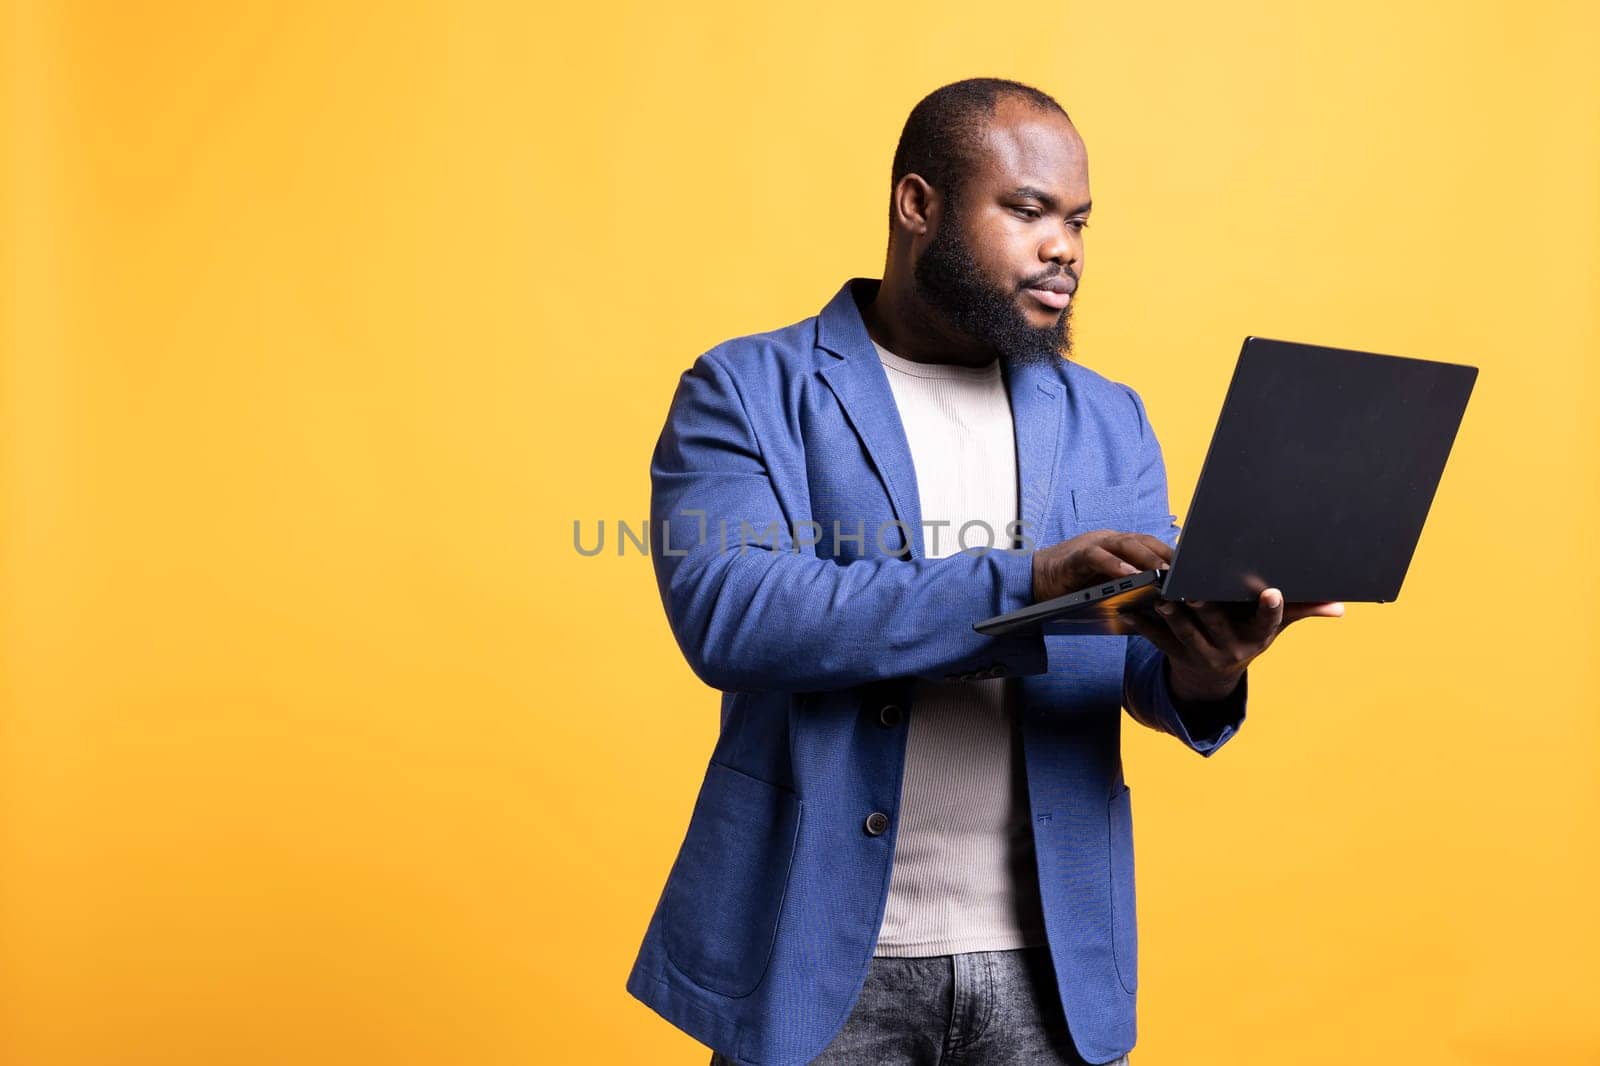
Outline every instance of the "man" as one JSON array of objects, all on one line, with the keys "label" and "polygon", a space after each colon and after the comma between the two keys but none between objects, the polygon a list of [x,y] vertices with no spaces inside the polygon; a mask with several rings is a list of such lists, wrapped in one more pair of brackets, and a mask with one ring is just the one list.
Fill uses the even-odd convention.
[{"label": "man", "polygon": [[1170,561],[1178,530],[1168,502],[1162,454],[1137,393],[1066,359],[1091,207],[1084,142],[1051,97],[1017,82],[976,78],[939,88],[911,111],[894,157],[888,252],[882,280],[849,279],[817,317],[712,347],[682,377],[651,463],[655,574],[673,632],[696,675],[722,692],[721,729],[685,837],[627,983],[629,992],[714,1050],[713,1063],[1103,1063],[1123,1060],[1134,1043],[1137,957],[1130,795],[1120,771],[1120,709],[1208,756],[1234,735],[1245,715],[1248,665],[1290,620],[1342,613],[1342,604],[1285,605],[1274,588],[1244,610],[1192,603],[1139,622],[1136,637],[979,636],[973,621]]}]

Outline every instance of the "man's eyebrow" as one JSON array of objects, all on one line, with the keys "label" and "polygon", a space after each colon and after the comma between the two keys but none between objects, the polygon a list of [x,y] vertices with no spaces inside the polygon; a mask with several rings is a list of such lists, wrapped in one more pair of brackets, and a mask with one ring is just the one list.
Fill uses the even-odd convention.
[{"label": "man's eyebrow", "polygon": [[[1058,204],[1056,198],[1043,190],[1030,186],[1021,186],[1012,190],[1011,196],[1018,198],[1032,198],[1041,202],[1047,210],[1055,210]],[[1092,201],[1087,201],[1070,211],[1070,215],[1088,214],[1092,208]]]}]

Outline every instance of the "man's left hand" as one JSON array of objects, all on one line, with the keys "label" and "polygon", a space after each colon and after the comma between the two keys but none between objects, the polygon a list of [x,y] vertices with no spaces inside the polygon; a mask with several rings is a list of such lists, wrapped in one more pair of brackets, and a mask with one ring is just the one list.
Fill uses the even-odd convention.
[{"label": "man's left hand", "polygon": [[1285,604],[1278,588],[1263,588],[1255,604],[1159,601],[1153,611],[1147,607],[1122,613],[1133,629],[1165,653],[1169,664],[1169,680],[1174,697],[1183,702],[1209,702],[1224,699],[1233,691],[1252,659],[1257,658],[1290,623],[1306,617],[1341,617],[1344,613],[1343,602],[1308,602]]}]

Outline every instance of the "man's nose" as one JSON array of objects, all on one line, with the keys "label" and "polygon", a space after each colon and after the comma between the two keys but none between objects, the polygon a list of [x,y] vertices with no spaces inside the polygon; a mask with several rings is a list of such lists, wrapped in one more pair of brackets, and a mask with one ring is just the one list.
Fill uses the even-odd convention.
[{"label": "man's nose", "polygon": [[1067,224],[1063,223],[1060,228],[1056,229],[1041,245],[1039,252],[1041,260],[1057,262],[1064,267],[1076,265],[1078,258],[1078,243],[1075,235]]}]

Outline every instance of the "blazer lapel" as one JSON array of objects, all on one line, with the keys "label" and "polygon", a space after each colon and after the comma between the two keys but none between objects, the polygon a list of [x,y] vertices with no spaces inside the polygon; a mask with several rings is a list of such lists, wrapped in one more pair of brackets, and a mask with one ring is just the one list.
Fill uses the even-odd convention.
[{"label": "blazer lapel", "polygon": [[880,282],[876,279],[850,278],[818,316],[818,345],[838,357],[819,371],[835,395],[883,481],[898,521],[904,523],[913,558],[923,558],[920,504],[913,461],[887,375],[868,334],[851,290],[858,286],[863,300],[870,300]]},{"label": "blazer lapel", "polygon": [[1024,536],[1042,548],[1048,506],[1053,494],[1063,416],[1063,386],[1056,367],[1034,364],[1019,367],[1007,366],[1007,386],[1011,404],[1016,442],[1019,489],[1019,513]]}]

